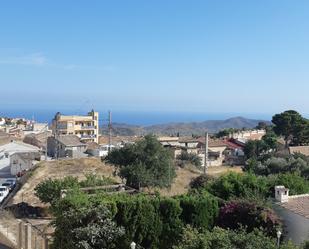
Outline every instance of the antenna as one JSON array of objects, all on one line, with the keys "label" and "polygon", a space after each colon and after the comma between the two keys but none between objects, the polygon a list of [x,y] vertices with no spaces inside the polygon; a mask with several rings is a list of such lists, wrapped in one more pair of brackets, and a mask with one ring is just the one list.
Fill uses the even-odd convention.
[{"label": "antenna", "polygon": [[108,138],[109,143],[108,152],[110,152],[111,148],[111,144],[112,140],[111,142],[112,136],[112,116],[111,111],[108,112],[109,116],[108,119],[108,123],[109,139]]},{"label": "antenna", "polygon": [[208,163],[208,132],[205,132],[205,150],[204,154],[205,152],[204,157],[204,174],[206,174]]}]

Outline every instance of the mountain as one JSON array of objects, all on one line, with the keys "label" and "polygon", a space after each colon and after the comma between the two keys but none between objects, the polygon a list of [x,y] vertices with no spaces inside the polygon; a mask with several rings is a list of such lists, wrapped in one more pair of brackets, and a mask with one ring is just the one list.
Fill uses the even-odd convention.
[{"label": "mountain", "polygon": [[[113,124],[113,135],[119,135],[128,136],[149,134],[166,135],[174,135],[178,133],[181,135],[190,135],[194,134],[199,135],[203,134],[206,130],[211,133],[215,133],[223,129],[228,128],[242,129],[243,128],[253,128],[257,126],[259,122],[264,122],[270,125],[270,121],[261,120],[249,119],[242,117],[235,117],[224,120],[210,120],[202,122],[176,123],[170,123],[162,124],[147,126],[139,126],[135,125],[121,124],[117,123]],[[108,130],[107,126],[102,127],[102,134],[108,134]]]}]

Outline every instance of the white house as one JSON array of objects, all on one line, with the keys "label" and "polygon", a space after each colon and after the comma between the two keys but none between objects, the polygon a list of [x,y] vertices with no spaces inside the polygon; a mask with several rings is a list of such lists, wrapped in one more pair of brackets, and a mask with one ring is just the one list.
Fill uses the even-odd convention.
[{"label": "white house", "polygon": [[275,186],[275,201],[276,201],[273,205],[274,210],[275,210],[282,220],[286,231],[285,238],[287,240],[292,240],[295,244],[300,244],[309,239],[309,194],[295,195],[289,196],[289,190],[283,186]]},{"label": "white house", "polygon": [[39,152],[16,152],[10,156],[10,166],[11,174],[14,175],[18,175],[18,174],[31,169],[34,167],[35,163],[35,162],[39,161],[41,156]]},{"label": "white house", "polygon": [[12,141],[8,143],[1,146],[0,147],[0,170],[2,174],[4,170],[6,174],[11,172],[10,165],[11,167],[11,156],[16,153],[37,153],[39,152],[39,148],[36,147],[28,144],[23,143],[23,142]]}]

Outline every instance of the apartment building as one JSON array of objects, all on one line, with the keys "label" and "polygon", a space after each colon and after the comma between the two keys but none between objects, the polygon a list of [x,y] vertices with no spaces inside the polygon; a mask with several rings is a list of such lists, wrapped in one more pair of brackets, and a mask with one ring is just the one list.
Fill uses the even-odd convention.
[{"label": "apartment building", "polygon": [[84,116],[70,115],[63,115],[58,112],[55,116],[52,122],[52,133],[55,135],[75,135],[79,137],[82,142],[94,142],[98,143],[99,135],[99,113],[93,110]]}]

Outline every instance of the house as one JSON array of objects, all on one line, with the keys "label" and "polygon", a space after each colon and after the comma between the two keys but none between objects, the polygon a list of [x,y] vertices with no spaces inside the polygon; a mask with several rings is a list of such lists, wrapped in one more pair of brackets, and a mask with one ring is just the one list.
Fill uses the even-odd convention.
[{"label": "house", "polygon": [[43,151],[47,150],[46,149],[47,139],[53,134],[49,131],[43,131],[45,132],[37,133],[38,134],[33,133],[25,136],[23,140],[24,143],[30,144],[39,148]]},{"label": "house", "polygon": [[104,157],[108,155],[109,151],[117,147],[115,145],[111,145],[109,146],[108,144],[104,145],[99,145],[93,142],[87,144],[87,148],[86,153],[90,155],[90,156],[99,157]]},{"label": "house", "polygon": [[11,175],[17,175],[22,172],[32,169],[33,167],[36,163],[37,162],[41,160],[41,154],[38,152],[16,152],[10,156],[10,167]]},{"label": "house", "polygon": [[252,140],[261,140],[264,135],[266,135],[266,130],[262,129],[261,130],[255,129],[253,130],[249,130],[241,131],[234,133],[230,134],[230,138],[247,141]]},{"label": "house", "polygon": [[227,146],[226,150],[224,151],[225,157],[225,161],[223,162],[227,165],[243,165],[245,162],[244,145],[242,145],[236,142],[235,139],[228,139],[223,141]]},{"label": "house", "polygon": [[6,123],[5,118],[0,117],[0,126],[4,126]]},{"label": "house", "polygon": [[289,149],[289,153],[292,154],[296,153],[300,153],[306,156],[309,156],[309,146],[290,146]]},{"label": "house", "polygon": [[282,220],[284,225],[287,232],[288,233],[284,235],[286,240],[292,240],[294,243],[299,244],[309,239],[309,194],[297,195],[289,196],[289,190],[283,186],[275,186],[275,201],[276,201],[273,205],[274,210],[275,210]]},{"label": "house", "polygon": [[32,153],[37,155],[38,151],[40,150],[36,147],[22,142],[12,141],[0,146],[0,174],[3,175],[11,175],[11,171],[10,167],[13,160],[11,157],[13,158],[16,156],[12,156],[16,153]]},{"label": "house", "polygon": [[166,136],[168,137],[158,137],[158,141],[165,147],[174,146],[180,146],[179,139],[179,137],[170,137]]},{"label": "house", "polygon": [[200,140],[196,139],[189,137],[191,138],[179,138],[179,145],[183,147],[192,148],[197,148],[198,143],[199,145],[199,141]]},{"label": "house", "polygon": [[52,121],[52,133],[55,135],[75,135],[79,137],[81,141],[86,142],[94,142],[99,143],[99,113],[92,110],[88,115],[81,116],[73,115],[67,116],[69,115],[63,115],[58,112]]},{"label": "house", "polygon": [[84,143],[80,142],[80,140],[78,136],[74,135],[57,135],[59,136],[54,136],[48,137],[47,142],[47,152],[48,156],[56,158],[62,158],[64,157],[79,158],[88,156],[84,153],[86,151],[87,147],[88,146]]},{"label": "house", "polygon": [[[225,156],[224,151],[226,150],[227,146],[224,142],[225,141],[221,140],[210,139],[208,142],[208,160],[207,165],[208,167],[217,166],[221,166],[224,164]],[[198,153],[201,158],[203,167],[205,164],[205,150],[205,140],[204,138],[200,138],[197,146],[199,149],[199,153]]]}]

